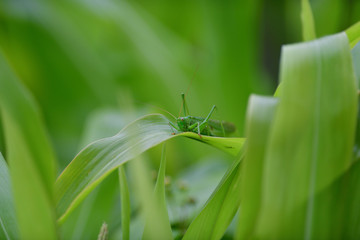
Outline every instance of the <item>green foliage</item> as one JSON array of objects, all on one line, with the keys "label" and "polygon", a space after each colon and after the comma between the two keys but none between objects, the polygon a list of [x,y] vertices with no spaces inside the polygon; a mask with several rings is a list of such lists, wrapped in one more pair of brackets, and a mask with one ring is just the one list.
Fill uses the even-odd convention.
[{"label": "green foliage", "polygon": [[237,239],[248,239],[251,237],[257,221],[261,205],[261,194],[263,179],[264,159],[266,155],[267,146],[272,122],[275,114],[278,101],[277,99],[269,97],[264,97],[253,95],[250,99],[248,108],[246,132],[247,137],[246,152],[246,156],[244,160],[241,187],[241,195],[243,196],[241,206],[241,211],[238,224]]},{"label": "green foliage", "polygon": [[161,161],[156,183],[153,195],[147,196],[148,200],[144,205],[144,211],[146,215],[145,229],[143,233],[143,239],[173,239],[172,234],[167,208],[165,196],[165,176],[166,156],[165,143],[163,146]]},{"label": "green foliage", "polygon": [[[200,141],[200,138],[197,134],[181,133],[183,134],[172,135],[172,130],[169,125],[169,120],[161,115],[148,115],[133,122],[116,135],[112,137],[106,138],[96,141],[82,150],[68,166],[56,181],[55,188],[58,213],[60,217],[59,221],[62,222],[65,218],[84,198],[93,189],[107,176],[119,166],[141,154],[143,152],[165,141],[178,136],[190,136],[197,135]],[[226,138],[204,137],[201,141],[208,142],[222,149],[226,149],[231,153],[241,148],[243,141],[241,138],[235,138],[230,143]]]},{"label": "green foliage", "polygon": [[357,23],[350,27],[346,30],[346,33],[349,39],[350,45],[353,48],[360,40],[360,22],[357,22]]},{"label": "green foliage", "polygon": [[118,169],[120,187],[121,203],[121,213],[122,233],[122,239],[125,240],[129,240],[130,236],[130,209],[130,199],[128,185],[124,168],[125,167],[121,166]]},{"label": "green foliage", "polygon": [[310,4],[308,0],[302,0],[301,3],[302,9],[301,13],[302,27],[303,28],[302,31],[303,39],[304,41],[308,41],[316,39],[315,26],[312,11]]},{"label": "green foliage", "polygon": [[[21,237],[32,238],[57,239],[55,219],[53,188],[53,183],[55,179],[55,158],[38,110],[33,99],[29,93],[21,84],[9,67],[0,51],[0,105],[5,133],[7,159],[9,163],[18,222]],[[34,215],[36,218],[36,224],[34,224]]]},{"label": "green foliage", "polygon": [[[268,1],[209,2],[197,1],[171,3],[163,0],[157,2],[137,1],[33,1],[0,1],[0,152],[0,239],[7,239],[233,239],[270,239],[293,238],[320,239],[360,239],[360,197],[360,167],[359,163],[360,131],[358,84],[360,80],[360,46],[359,3],[338,0],[324,1],[279,1],[275,7]],[[218,109],[211,118],[234,122],[241,137],[244,131],[246,138],[228,138],[212,137],[189,132],[173,133],[167,118],[144,104],[159,106],[171,112],[178,112],[180,92],[186,92],[191,116],[205,117],[213,103]],[[285,46],[281,50],[280,83],[273,97],[259,96],[275,90],[279,48],[283,43],[307,41]],[[166,143],[166,156],[157,146]],[[345,32],[330,35],[349,27]]]},{"label": "green foliage", "polygon": [[[316,211],[319,205],[316,198],[316,193],[326,188],[345,172],[349,168],[354,137],[357,106],[357,88],[354,76],[348,42],[346,35],[343,33],[311,42],[287,46],[283,48],[282,56],[281,79],[283,86],[277,111],[275,115],[264,163],[261,211],[258,224],[254,233],[256,237],[276,239],[297,236],[307,238],[330,237],[323,234],[323,228],[315,228],[321,221]],[[328,230],[328,234],[332,233]]]},{"label": "green foliage", "polygon": [[184,239],[220,239],[226,230],[234,216],[240,204],[241,196],[239,190],[241,177],[241,165],[242,155],[239,155],[236,160],[224,176],[204,207],[191,224],[185,234]]},{"label": "green foliage", "polygon": [[17,222],[15,213],[14,200],[13,202],[11,183],[10,175],[7,164],[3,158],[2,154],[0,152],[0,183],[1,181],[0,190],[0,203],[1,201],[0,210],[0,238],[8,240],[11,239],[18,239],[19,237]]}]

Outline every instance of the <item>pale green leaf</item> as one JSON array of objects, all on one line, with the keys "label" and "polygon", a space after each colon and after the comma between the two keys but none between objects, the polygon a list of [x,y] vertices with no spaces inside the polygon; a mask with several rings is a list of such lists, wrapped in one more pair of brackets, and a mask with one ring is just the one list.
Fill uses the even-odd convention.
[{"label": "pale green leaf", "polygon": [[[331,226],[337,226],[340,230],[339,239],[360,239],[360,205],[358,204],[360,201],[360,161],[356,161],[346,173],[338,180],[331,186],[332,196],[334,196],[334,189],[341,189],[337,193],[343,194],[341,200],[342,201],[335,201],[334,208],[338,210],[342,215],[338,218],[333,218],[331,215],[331,211],[328,211],[329,220],[331,220],[335,223]],[[328,189],[325,191],[329,191]]]},{"label": "pale green leaf", "polygon": [[0,106],[2,113],[5,135],[7,159],[9,163],[19,227],[21,235],[29,239],[57,239],[53,194],[53,185],[55,178],[55,159],[53,151],[51,147],[41,118],[34,100],[28,91],[23,87],[10,68],[0,51]]},{"label": "pale green leaf", "polygon": [[[89,239],[95,239],[98,235],[100,226],[104,221],[109,223],[109,229],[112,229],[117,222],[113,219],[119,219],[120,212],[116,213],[114,209],[116,202],[116,196],[118,196],[119,190],[118,184],[119,180],[118,172],[114,172],[93,190],[71,215],[66,220],[61,226],[61,234],[63,239],[76,240],[80,238]],[[84,147],[93,141],[98,139],[115,135],[118,131],[119,127],[124,127],[126,122],[130,121],[127,115],[114,109],[97,109],[89,116],[84,128],[84,131],[80,146]]]},{"label": "pale green leaf", "polygon": [[121,219],[122,239],[125,240],[129,240],[130,236],[130,213],[131,215],[130,197],[127,180],[124,168],[123,166],[120,166],[118,170],[119,179],[120,187],[121,210]]},{"label": "pale green leaf", "polygon": [[[283,85],[278,108],[271,131],[265,160],[261,212],[255,234],[256,238],[269,239],[290,238],[295,236],[308,239],[319,237],[314,230],[314,223],[319,221],[314,213],[317,206],[314,199],[317,192],[327,187],[346,171],[351,162],[357,107],[357,87],[354,75],[348,41],[346,34],[342,33],[310,42],[285,46],[282,51],[281,64],[281,81]],[[298,210],[304,203],[306,207],[302,211]]]},{"label": "pale green leaf", "polygon": [[[166,160],[166,156],[165,143],[163,147],[161,160],[157,179],[154,191],[154,195],[152,197],[152,201],[150,201],[151,205],[149,211],[152,214],[146,218],[146,223],[143,235],[143,239],[173,239],[171,226],[168,215],[166,202],[165,195],[165,176]],[[160,231],[157,230],[160,229]]]},{"label": "pale green leaf", "polygon": [[85,196],[109,174],[122,164],[134,158],[150,148],[172,138],[180,136],[188,136],[210,144],[228,153],[233,154],[240,149],[243,143],[243,139],[239,138],[225,138],[209,137],[203,136],[200,138],[197,134],[183,133],[172,135],[172,130],[169,124],[169,120],[162,115],[156,114],[152,114],[141,118],[131,123],[116,135],[112,137],[102,139],[95,142],[83,149],[67,167],[59,177],[55,185],[56,193],[57,208],[60,218],[59,222],[63,221],[67,214],[78,205]]},{"label": "pale green leaf", "polygon": [[316,39],[316,36],[314,19],[310,3],[309,4],[309,0],[301,0],[301,11],[302,31],[303,41],[308,41]]},{"label": "pale green leaf", "polygon": [[360,22],[357,22],[357,23],[350,27],[345,31],[349,39],[350,46],[353,48],[360,40]]},{"label": "pale green leaf", "polygon": [[[351,53],[352,52],[353,63],[355,74],[357,81],[358,86],[359,86],[360,80],[360,43],[359,43],[352,49]],[[358,110],[357,123],[356,130],[355,141],[354,150],[353,161],[356,161],[360,159],[360,104],[358,104]],[[360,99],[358,100],[359,102],[360,100]]]},{"label": "pale green leaf", "polygon": [[244,159],[241,186],[241,194],[242,198],[236,239],[249,239],[256,224],[257,216],[260,208],[261,200],[261,194],[263,175],[263,169],[265,154],[267,146],[269,134],[273,118],[275,114],[276,107],[278,102],[276,98],[252,95],[250,98],[247,111],[246,126],[246,132],[247,142],[245,146],[246,148],[246,155]]},{"label": "pale green leaf", "polygon": [[360,42],[353,47],[351,53],[352,51],[353,65],[354,69],[356,78],[357,79],[358,87],[360,83]]},{"label": "pale green leaf", "polygon": [[11,185],[11,181],[9,172],[8,167],[0,151],[0,204],[0,239],[4,239],[8,240],[13,239],[18,239],[19,237],[18,229],[15,211],[12,189]]},{"label": "pale green leaf", "polygon": [[222,237],[239,207],[241,194],[239,190],[241,177],[241,161],[243,157],[242,153],[228,170],[200,213],[196,217],[190,225],[185,234],[184,239],[219,239]]}]

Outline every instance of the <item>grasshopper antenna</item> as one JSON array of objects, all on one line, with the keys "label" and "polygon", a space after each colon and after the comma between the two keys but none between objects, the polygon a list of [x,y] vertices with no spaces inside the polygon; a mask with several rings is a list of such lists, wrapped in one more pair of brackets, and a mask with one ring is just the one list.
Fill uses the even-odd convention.
[{"label": "grasshopper antenna", "polygon": [[186,92],[181,94],[182,98],[182,102],[179,113],[179,118],[180,116],[183,108],[185,116],[186,115],[189,114],[189,111],[185,101],[185,98],[187,95],[194,80],[194,79],[199,67],[199,64],[197,64],[197,65],[194,72],[193,73],[191,80],[187,89]]},{"label": "grasshopper antenna", "polygon": [[152,104],[139,101],[135,101],[138,102],[139,102],[139,103],[147,105],[158,109],[168,114],[175,119],[176,119],[176,117],[168,111],[162,108]]}]

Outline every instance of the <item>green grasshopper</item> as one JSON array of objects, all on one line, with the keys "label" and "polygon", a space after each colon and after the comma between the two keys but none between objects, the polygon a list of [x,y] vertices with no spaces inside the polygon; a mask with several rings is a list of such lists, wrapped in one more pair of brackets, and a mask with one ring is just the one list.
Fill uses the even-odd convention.
[{"label": "green grasshopper", "polygon": [[[190,116],[189,113],[188,108],[185,101],[185,95],[186,94],[182,93],[182,105],[184,113],[184,117],[180,117],[176,118],[176,124],[169,122],[169,125],[174,129],[180,132],[192,132],[197,133],[201,138],[201,135],[216,136],[225,136],[228,134],[234,133],[237,129],[233,123],[222,121],[209,119],[214,111],[215,111],[216,107],[214,104],[212,108],[206,118]],[[173,131],[173,136],[175,133]]]}]

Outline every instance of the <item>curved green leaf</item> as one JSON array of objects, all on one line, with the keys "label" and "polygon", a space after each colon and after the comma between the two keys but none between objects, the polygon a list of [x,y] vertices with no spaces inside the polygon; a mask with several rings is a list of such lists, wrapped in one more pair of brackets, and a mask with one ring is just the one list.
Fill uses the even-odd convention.
[{"label": "curved green leaf", "polygon": [[[315,234],[313,226],[315,222],[320,221],[317,217],[314,210],[318,206],[314,198],[315,194],[328,186],[337,178],[346,171],[351,162],[357,107],[357,89],[347,37],[345,33],[341,33],[310,42],[287,46],[283,47],[281,62],[281,73],[282,89],[278,108],[271,131],[265,159],[261,212],[260,217],[254,237],[262,239],[273,239],[298,237],[310,239],[320,237]],[[299,207],[306,203],[306,208],[298,212]]]},{"label": "curved green leaf", "polygon": [[[57,239],[54,205],[53,186],[55,175],[55,157],[41,118],[34,100],[28,91],[22,85],[10,68],[0,51],[0,106],[2,113],[7,151],[7,158],[9,165],[13,187],[14,197],[20,232],[22,236],[31,239]],[[33,222],[36,217],[36,223]]]},{"label": "curved green leaf", "polygon": [[[95,188],[86,198],[61,226],[61,235],[62,239],[74,240],[82,238],[85,239],[96,239],[99,233],[98,229],[104,221],[105,222],[109,223],[109,228],[112,229],[114,224],[113,217],[118,218],[120,215],[114,212],[114,201],[119,193],[119,188],[118,184],[119,180],[119,173],[115,171]],[[129,119],[131,117],[116,109],[98,109],[91,113],[85,124],[82,140],[80,142],[80,150],[92,142],[99,139],[112,136],[118,133],[119,128],[125,127],[125,123],[137,118]]]},{"label": "curved green leaf", "polygon": [[60,217],[59,221],[62,222],[65,218],[80,202],[83,198],[109,174],[122,164],[134,158],[150,148],[172,138],[180,136],[185,136],[194,138],[212,145],[222,150],[232,154],[240,150],[244,140],[240,138],[219,138],[203,136],[200,138],[197,134],[183,133],[172,135],[172,130],[169,125],[169,120],[162,115],[158,114],[151,114],[143,117],[133,122],[126,127],[115,136],[99,140],[89,145],[81,151],[67,167],[58,178],[55,185],[57,209]]}]

